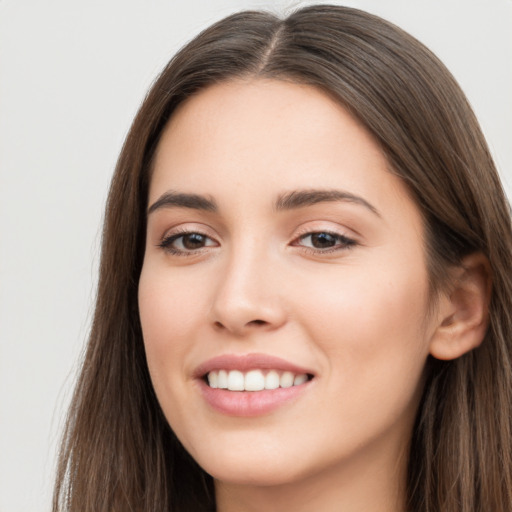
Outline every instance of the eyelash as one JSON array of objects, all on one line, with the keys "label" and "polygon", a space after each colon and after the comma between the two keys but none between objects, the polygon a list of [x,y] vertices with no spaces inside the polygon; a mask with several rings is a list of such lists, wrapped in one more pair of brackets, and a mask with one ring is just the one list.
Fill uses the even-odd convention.
[{"label": "eyelash", "polygon": [[198,254],[198,252],[208,248],[210,246],[205,246],[197,249],[183,250],[173,247],[173,243],[180,239],[188,235],[198,235],[206,239],[213,240],[209,236],[199,231],[195,230],[186,230],[184,229],[163,238],[161,242],[157,245],[172,255],[179,256],[190,256]]},{"label": "eyelash", "polygon": [[326,230],[320,230],[316,231],[309,231],[296,238],[292,244],[295,245],[298,241],[302,241],[309,237],[313,237],[315,235],[327,235],[335,240],[335,246],[322,249],[311,247],[300,246],[305,250],[313,254],[318,254],[322,255],[347,250],[357,245],[356,240],[339,233]]},{"label": "eyelash", "polygon": [[[358,244],[355,240],[339,233],[323,230],[317,231],[309,231],[295,238],[291,245],[300,247],[309,253],[317,255],[329,254],[339,251],[347,250]],[[205,246],[195,249],[183,250],[172,246],[178,240],[188,235],[198,235],[204,239],[213,240],[209,236],[199,231],[189,230],[181,230],[168,236],[164,237],[158,246],[172,255],[177,256],[194,256],[212,246]],[[333,238],[336,243],[335,246],[322,249],[300,245],[297,243],[315,235],[327,235]]]}]

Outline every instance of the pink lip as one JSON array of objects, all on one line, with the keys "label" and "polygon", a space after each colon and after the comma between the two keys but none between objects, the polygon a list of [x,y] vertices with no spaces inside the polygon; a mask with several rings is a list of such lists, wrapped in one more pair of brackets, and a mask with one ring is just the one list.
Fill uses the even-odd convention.
[{"label": "pink lip", "polygon": [[263,354],[250,354],[241,356],[230,354],[226,354],[211,359],[200,365],[194,372],[201,393],[206,402],[215,410],[225,415],[243,417],[252,417],[267,414],[300,397],[311,386],[312,381],[296,386],[271,390],[254,391],[233,391],[210,388],[203,378],[209,371],[221,369],[247,371],[251,369],[273,369],[283,371],[290,371],[296,374],[312,374],[313,372],[276,357]]},{"label": "pink lip", "polygon": [[212,358],[201,364],[194,370],[194,377],[201,378],[211,371],[223,369],[228,370],[238,370],[244,372],[253,369],[272,369],[284,371],[290,371],[296,374],[314,374],[311,370],[298,366],[278,357],[262,354],[254,353],[256,354],[235,355],[237,354],[226,354]]}]

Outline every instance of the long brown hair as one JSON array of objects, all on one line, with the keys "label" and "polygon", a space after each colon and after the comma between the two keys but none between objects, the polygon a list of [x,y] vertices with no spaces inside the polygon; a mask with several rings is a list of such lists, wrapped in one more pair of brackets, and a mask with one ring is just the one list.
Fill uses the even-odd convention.
[{"label": "long brown hair", "polygon": [[403,178],[424,217],[429,269],[433,291],[443,285],[447,267],[459,264],[464,256],[479,250],[488,258],[494,276],[489,328],[482,346],[453,361],[428,360],[427,379],[411,442],[407,487],[408,507],[416,512],[510,512],[512,499],[512,311],[512,235],[510,211],[486,143],[471,109],[453,77],[432,53],[405,32],[378,17],[347,7],[315,6],[301,9],[283,20],[263,12],[240,12],[217,23],[195,38],[170,61],[151,89],[133,123],[116,167],[106,210],[97,301],[88,347],[69,413],[60,456],[53,511],[203,511],[216,509],[212,481],[182,448],[162,414],[149,379],[138,313],[137,290],[143,258],[149,174],[152,157],[163,129],[177,105],[209,85],[239,77],[264,77],[313,85],[327,92],[362,122],[379,143],[389,162],[390,171]]}]

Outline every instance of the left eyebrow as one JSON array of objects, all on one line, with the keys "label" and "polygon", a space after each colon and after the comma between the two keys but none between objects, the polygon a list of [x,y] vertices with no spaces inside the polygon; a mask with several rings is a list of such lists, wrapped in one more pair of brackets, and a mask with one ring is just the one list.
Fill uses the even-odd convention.
[{"label": "left eyebrow", "polygon": [[161,208],[170,208],[174,207],[194,209],[213,212],[216,212],[218,208],[214,200],[205,196],[197,194],[183,193],[179,193],[172,191],[168,191],[160,196],[148,209],[147,214],[148,215]]},{"label": "left eyebrow", "polygon": [[279,196],[276,201],[274,207],[276,211],[280,211],[297,209],[314,205],[318,203],[329,202],[348,202],[357,204],[363,206],[379,217],[381,216],[378,210],[370,203],[363,198],[343,190],[329,189],[308,189],[304,190],[298,190],[285,193]]}]

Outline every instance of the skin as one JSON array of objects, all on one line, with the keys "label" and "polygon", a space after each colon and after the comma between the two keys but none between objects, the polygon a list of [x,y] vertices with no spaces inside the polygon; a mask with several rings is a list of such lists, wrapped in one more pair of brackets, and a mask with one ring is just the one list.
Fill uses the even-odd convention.
[{"label": "skin", "polygon": [[[423,382],[423,369],[441,321],[438,313],[428,316],[429,291],[421,215],[401,181],[389,172],[386,159],[371,135],[337,103],[313,87],[261,79],[224,83],[208,88],[180,106],[171,119],[158,146],[149,193],[150,207],[169,191],[198,194],[216,202],[218,212],[174,205],[155,207],[148,216],[147,242],[139,289],[139,307],[149,370],[158,399],[172,428],[189,453],[214,477],[219,511],[404,511],[404,485],[409,440]],[[229,416],[213,410],[202,397],[193,374],[199,364],[220,354],[268,353],[312,370],[314,377],[303,394],[268,414],[250,418]],[[349,192],[368,203],[343,200],[321,202],[288,210],[275,211],[275,198],[290,191],[318,189]],[[313,248],[310,233],[330,232],[352,240],[351,246],[336,238],[332,249]],[[161,241],[184,231],[202,233],[204,244],[188,250],[180,237],[164,248]]]}]

